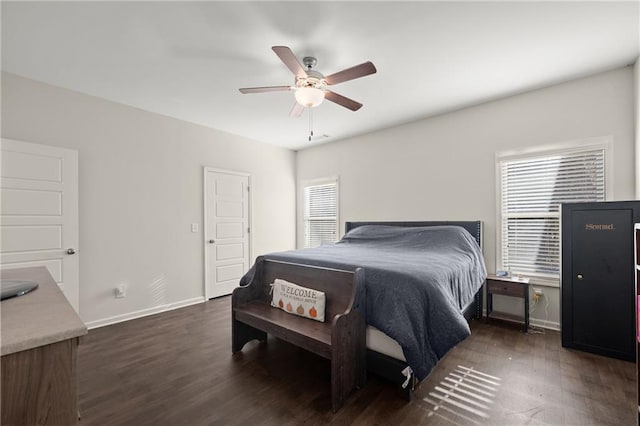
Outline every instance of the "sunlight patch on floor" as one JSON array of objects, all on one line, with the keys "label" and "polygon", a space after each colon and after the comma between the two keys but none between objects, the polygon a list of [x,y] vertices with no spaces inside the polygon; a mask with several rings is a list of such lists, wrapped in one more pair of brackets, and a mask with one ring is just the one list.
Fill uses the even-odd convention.
[{"label": "sunlight patch on floor", "polygon": [[480,424],[485,422],[489,417],[489,413],[502,379],[468,367],[458,365],[456,369],[441,381],[423,400],[431,405],[428,416],[438,416],[448,421],[455,423],[462,421],[466,423]]}]

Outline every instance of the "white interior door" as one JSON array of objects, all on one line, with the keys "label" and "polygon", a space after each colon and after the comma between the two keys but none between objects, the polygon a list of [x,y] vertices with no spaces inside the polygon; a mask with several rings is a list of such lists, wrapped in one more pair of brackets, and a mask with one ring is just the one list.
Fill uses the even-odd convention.
[{"label": "white interior door", "polygon": [[212,298],[230,294],[239,283],[240,279],[249,268],[250,248],[249,175],[242,173],[205,168],[204,172],[205,176],[205,263],[206,298]]},{"label": "white interior door", "polygon": [[78,151],[5,139],[0,142],[1,150],[1,174],[0,182],[1,204],[0,213],[1,227],[0,264],[3,269],[36,266],[46,266],[75,310],[79,313],[79,258],[77,253],[78,245]]}]

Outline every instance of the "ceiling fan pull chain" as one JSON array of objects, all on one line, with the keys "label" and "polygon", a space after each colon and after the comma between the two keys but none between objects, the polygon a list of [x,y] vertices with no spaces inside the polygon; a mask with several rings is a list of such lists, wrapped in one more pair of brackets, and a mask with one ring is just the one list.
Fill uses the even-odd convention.
[{"label": "ceiling fan pull chain", "polygon": [[309,112],[309,134],[308,141],[311,142],[313,135],[313,129],[312,114],[312,110],[309,106],[308,110]]}]

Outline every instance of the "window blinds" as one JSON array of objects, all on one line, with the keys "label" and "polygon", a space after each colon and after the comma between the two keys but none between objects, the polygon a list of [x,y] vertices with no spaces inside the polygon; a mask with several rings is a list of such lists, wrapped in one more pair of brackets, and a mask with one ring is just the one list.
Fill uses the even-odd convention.
[{"label": "window blinds", "polygon": [[334,243],[337,239],[337,218],[338,214],[337,195],[337,182],[333,181],[329,183],[314,185],[304,187],[304,247],[314,247],[326,243]]},{"label": "window blinds", "polygon": [[560,261],[560,220],[559,205],[564,202],[592,202],[605,200],[605,149],[592,149],[586,151],[559,153],[541,156],[504,160],[500,161],[501,187],[502,269],[524,274],[559,277]]}]

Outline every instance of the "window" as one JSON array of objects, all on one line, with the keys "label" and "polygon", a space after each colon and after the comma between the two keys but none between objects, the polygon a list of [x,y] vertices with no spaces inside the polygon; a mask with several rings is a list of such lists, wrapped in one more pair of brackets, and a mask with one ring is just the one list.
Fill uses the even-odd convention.
[{"label": "window", "polygon": [[548,149],[524,155],[498,155],[497,163],[500,210],[499,230],[500,252],[498,257],[499,269],[536,277],[558,283],[560,271],[560,204],[564,202],[592,202],[605,200],[605,156],[607,145],[603,144],[587,147],[582,144],[581,148],[570,148],[552,151]]},{"label": "window", "polygon": [[304,244],[304,248],[318,246],[325,243],[332,243],[337,241],[338,235],[338,182],[336,178],[329,179],[315,180],[304,184],[303,196]]}]

